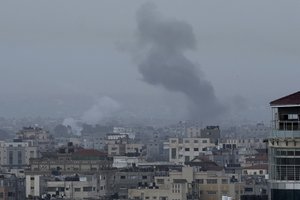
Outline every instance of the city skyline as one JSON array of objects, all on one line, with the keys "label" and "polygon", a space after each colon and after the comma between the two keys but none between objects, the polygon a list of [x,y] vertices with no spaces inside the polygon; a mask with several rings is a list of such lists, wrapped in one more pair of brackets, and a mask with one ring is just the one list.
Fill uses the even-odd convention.
[{"label": "city skyline", "polygon": [[[185,99],[182,95],[143,82],[133,55],[137,53],[136,38],[137,31],[136,12],[145,1],[120,2],[116,3],[107,1],[83,3],[79,1],[69,1],[63,2],[53,1],[45,3],[35,1],[15,2],[1,2],[1,32],[0,36],[1,68],[0,82],[1,96],[1,115],[10,117],[27,116],[53,116],[66,117],[75,115],[79,116],[93,106],[99,97],[108,96],[114,99],[126,108],[131,108],[130,113],[139,112],[141,116],[152,110],[151,117],[161,112],[165,118],[185,119]],[[217,98],[229,107],[233,107],[230,118],[236,120],[240,118],[251,120],[260,113],[259,120],[269,121],[268,102],[278,96],[298,91],[299,55],[299,45],[298,34],[300,30],[298,24],[300,3],[296,1],[283,2],[261,1],[242,2],[238,1],[216,2],[194,2],[167,1],[163,2],[155,2],[157,9],[165,18],[183,21],[191,25],[198,45],[195,51],[185,54],[197,66],[214,88]]]}]

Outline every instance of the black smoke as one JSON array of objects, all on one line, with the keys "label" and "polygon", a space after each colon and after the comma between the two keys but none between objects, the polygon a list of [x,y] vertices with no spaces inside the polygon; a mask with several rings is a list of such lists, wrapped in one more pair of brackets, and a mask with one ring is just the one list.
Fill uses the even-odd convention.
[{"label": "black smoke", "polygon": [[165,19],[160,16],[160,13],[157,12],[154,4],[145,4],[137,11],[138,34],[140,46],[145,53],[145,56],[139,64],[139,70],[143,77],[143,80],[148,83],[154,85],[160,85],[170,91],[179,92],[185,95],[188,100],[188,106],[190,118],[194,120],[205,120],[214,118],[224,111],[224,107],[219,102],[215,94],[214,89],[210,82],[204,79],[203,76],[199,70],[199,66],[196,65],[187,58],[184,53],[188,50],[196,50],[196,39],[191,26],[185,22],[173,19]]}]

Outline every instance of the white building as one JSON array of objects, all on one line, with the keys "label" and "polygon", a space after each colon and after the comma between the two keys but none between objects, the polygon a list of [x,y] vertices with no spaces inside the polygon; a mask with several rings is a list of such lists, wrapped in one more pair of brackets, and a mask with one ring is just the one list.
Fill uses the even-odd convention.
[{"label": "white building", "polygon": [[140,161],[140,159],[136,157],[119,156],[114,156],[113,159],[113,167],[118,168],[122,168],[131,167],[135,165],[137,166]]},{"label": "white building", "polygon": [[169,160],[170,162],[179,163],[181,164],[187,161],[193,160],[194,158],[198,156],[202,153],[207,153],[209,148],[217,147],[216,146],[216,144],[211,142],[209,138],[185,138],[181,139],[177,138],[170,138],[168,143],[164,143],[169,146],[164,148],[168,149],[167,148],[169,149]]}]

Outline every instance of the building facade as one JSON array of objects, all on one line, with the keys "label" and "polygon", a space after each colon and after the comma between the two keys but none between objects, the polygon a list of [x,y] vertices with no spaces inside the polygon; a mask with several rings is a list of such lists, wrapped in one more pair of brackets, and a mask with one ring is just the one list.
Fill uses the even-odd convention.
[{"label": "building facade", "polygon": [[300,120],[299,122],[300,114],[300,92],[298,92],[293,94],[286,96],[271,102],[270,104],[272,111],[272,121],[273,129],[269,139],[268,138],[269,156],[269,170],[270,174],[269,181],[270,193],[269,195],[271,200],[286,200],[284,199],[294,200],[299,199],[300,195]]},{"label": "building facade", "polygon": [[182,138],[184,139],[178,138],[170,138],[169,141],[168,145],[169,153],[169,161],[172,162],[182,164],[185,162],[191,161],[202,153],[205,153],[210,146],[211,148],[216,146],[214,142],[213,142],[208,138]]},{"label": "building facade", "polygon": [[38,156],[38,147],[32,145],[34,144],[30,141],[23,142],[23,141],[19,139],[15,139],[14,141],[10,142],[0,141],[0,163],[2,168],[9,169],[21,169],[29,165],[29,160],[32,158],[37,158]]}]

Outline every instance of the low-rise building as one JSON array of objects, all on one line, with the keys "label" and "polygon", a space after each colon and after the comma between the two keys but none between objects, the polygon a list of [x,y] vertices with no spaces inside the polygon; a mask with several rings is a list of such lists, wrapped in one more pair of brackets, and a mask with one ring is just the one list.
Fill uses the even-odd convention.
[{"label": "low-rise building", "polygon": [[176,171],[170,171],[167,176],[155,176],[155,181],[153,185],[149,187],[139,188],[133,189],[129,189],[128,193],[129,199],[158,199],[173,200],[177,199],[182,200],[190,199],[211,200],[218,200],[222,198],[222,196],[227,196],[232,197],[233,200],[237,200],[244,190],[243,184],[240,180],[239,176],[235,174],[226,174],[223,170],[217,171],[201,171],[201,168],[196,166],[192,167],[184,167],[180,170]]},{"label": "low-rise building", "polygon": [[[81,149],[77,150],[68,146],[66,151],[61,150],[57,153],[50,154],[42,158],[30,160],[30,167],[25,171],[26,179],[26,197],[40,198],[43,195],[51,195],[59,193],[74,199],[81,199],[85,196],[92,195],[93,197],[110,196],[113,190],[111,184],[113,177],[112,158],[108,157],[106,153],[91,149]],[[60,179],[57,177],[68,177],[76,175],[76,173],[80,181],[72,181],[65,179]],[[79,188],[84,193],[79,193]],[[57,188],[59,189],[52,189]]]},{"label": "low-rise building", "polygon": [[5,173],[6,174],[2,174],[4,173],[0,174],[0,199],[7,200],[24,200],[25,198],[25,183],[24,178],[19,178],[13,174]]}]

